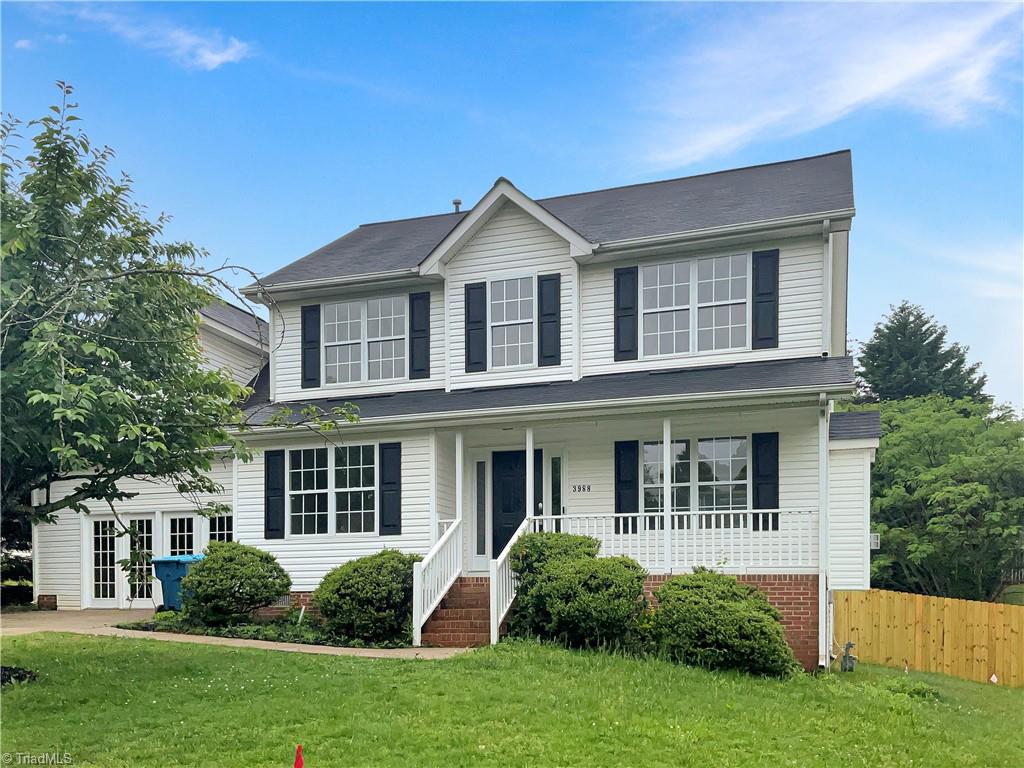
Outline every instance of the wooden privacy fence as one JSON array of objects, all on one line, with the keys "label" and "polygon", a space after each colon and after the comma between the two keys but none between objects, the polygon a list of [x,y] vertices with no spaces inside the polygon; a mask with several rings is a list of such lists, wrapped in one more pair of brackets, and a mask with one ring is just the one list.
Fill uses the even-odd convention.
[{"label": "wooden privacy fence", "polygon": [[987,683],[995,673],[1001,686],[1024,687],[1024,606],[991,603],[934,597],[882,590],[835,592],[835,640],[841,648],[848,640],[857,644],[853,652],[861,661],[931,672],[935,672]]}]

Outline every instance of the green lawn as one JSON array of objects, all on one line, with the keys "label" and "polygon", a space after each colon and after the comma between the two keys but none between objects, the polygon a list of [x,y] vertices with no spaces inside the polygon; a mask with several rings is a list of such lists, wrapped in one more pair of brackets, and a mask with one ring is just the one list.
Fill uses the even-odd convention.
[{"label": "green lawn", "polygon": [[997,602],[1018,605],[1024,605],[1024,584],[1009,586],[1005,588],[997,599]]},{"label": "green lawn", "polygon": [[37,669],[40,680],[3,690],[1,743],[3,752],[70,752],[78,766],[291,766],[295,742],[303,743],[307,766],[588,766],[885,766],[1024,766],[1024,693],[932,675],[916,675],[941,689],[940,702],[908,698],[881,687],[885,679],[902,673],[876,667],[841,676],[773,681],[689,669],[654,660],[635,660],[515,642],[436,662],[358,659],[138,640],[48,634],[3,639],[3,663]]}]

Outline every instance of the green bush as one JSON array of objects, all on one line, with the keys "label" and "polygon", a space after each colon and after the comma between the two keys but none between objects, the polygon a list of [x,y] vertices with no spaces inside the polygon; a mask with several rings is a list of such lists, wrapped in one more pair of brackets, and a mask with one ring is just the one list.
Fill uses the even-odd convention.
[{"label": "green bush", "polygon": [[350,561],[330,571],[312,595],[312,605],[317,609],[328,632],[334,637],[370,643],[383,643],[401,640],[407,643],[411,641],[411,628],[413,564],[422,558],[418,555],[408,555],[395,550],[385,550],[379,553]]},{"label": "green bush", "polygon": [[212,626],[230,624],[246,620],[254,610],[271,605],[289,593],[291,580],[272,554],[237,542],[211,542],[203,559],[193,564],[181,584],[184,612],[189,619]]},{"label": "green bush", "polygon": [[760,675],[783,677],[798,669],[795,659],[785,639],[779,613],[756,588],[736,582],[736,578],[699,569],[695,573],[670,579],[655,594],[658,605],[645,623],[648,639],[654,652],[677,662],[713,669],[737,669]]},{"label": "green bush", "polygon": [[543,628],[551,618],[542,604],[534,599],[533,588],[541,571],[548,563],[558,560],[573,560],[585,558],[596,558],[600,546],[598,541],[590,537],[553,532],[526,533],[516,541],[509,554],[509,563],[518,580],[516,604],[510,620],[510,634],[522,636],[535,636],[543,632]]},{"label": "green bush", "polygon": [[637,562],[625,557],[606,558],[579,558],[572,560],[554,560],[545,565],[537,577],[533,590],[533,601],[544,610],[545,622],[540,628],[544,636],[572,647],[625,647],[636,633],[636,622],[644,610],[643,588],[646,572]]}]

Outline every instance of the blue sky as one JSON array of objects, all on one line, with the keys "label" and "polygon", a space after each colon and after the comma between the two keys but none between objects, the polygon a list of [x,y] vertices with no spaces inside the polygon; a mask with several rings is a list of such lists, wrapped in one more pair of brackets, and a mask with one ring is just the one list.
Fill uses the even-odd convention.
[{"label": "blue sky", "polygon": [[1022,9],[1020,5],[460,4],[2,4],[3,110],[26,120],[40,115],[56,98],[55,79],[73,83],[87,133],[117,151],[116,165],[132,174],[140,202],[173,216],[168,236],[192,240],[210,250],[212,263],[243,263],[262,273],[273,270],[364,222],[447,211],[454,196],[473,204],[499,176],[506,176],[534,198],[852,148],[857,209],[851,245],[850,334],[863,341],[890,304],[905,298],[921,303],[983,362],[993,395],[1021,407],[1024,325]]}]

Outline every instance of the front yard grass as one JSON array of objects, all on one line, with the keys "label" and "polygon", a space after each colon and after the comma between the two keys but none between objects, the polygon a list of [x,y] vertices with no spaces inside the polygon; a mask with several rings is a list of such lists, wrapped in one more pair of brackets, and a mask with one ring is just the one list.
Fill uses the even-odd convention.
[{"label": "front yard grass", "polygon": [[702,766],[1024,766],[1024,692],[931,675],[911,675],[938,688],[939,701],[913,698],[885,689],[885,681],[903,672],[863,666],[850,675],[775,681],[687,668],[652,659],[636,660],[515,641],[443,661],[385,660],[321,656],[117,638],[38,634],[3,639],[3,663],[37,670],[39,681],[3,689],[0,743],[3,752],[69,752],[78,766],[291,766],[296,743],[302,742],[307,766]]}]

